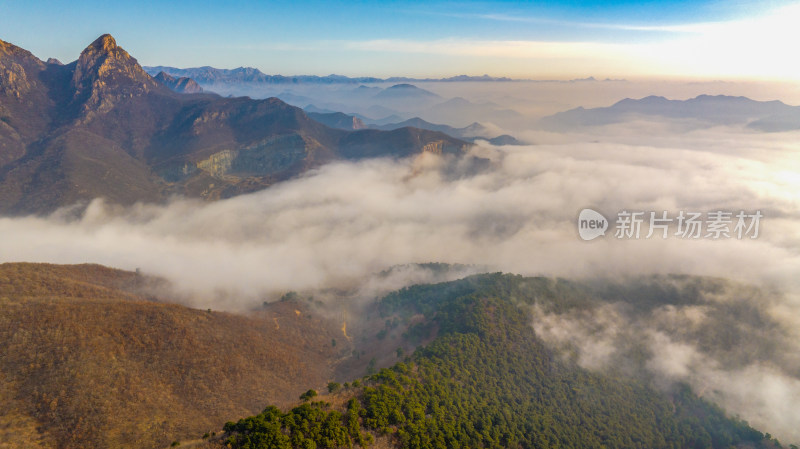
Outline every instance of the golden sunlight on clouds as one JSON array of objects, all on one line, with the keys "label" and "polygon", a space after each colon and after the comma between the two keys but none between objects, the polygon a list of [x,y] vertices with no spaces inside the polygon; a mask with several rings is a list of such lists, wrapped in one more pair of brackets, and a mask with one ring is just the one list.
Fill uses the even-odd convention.
[{"label": "golden sunlight on clouds", "polygon": [[739,77],[784,80],[800,80],[800,62],[794,55],[796,42],[800,42],[800,5],[792,5],[780,9],[767,16],[730,22],[710,23],[667,28],[665,30],[684,34],[679,38],[653,45],[639,45],[631,55],[654,64],[653,68],[659,67],[658,73],[695,75],[709,77]]},{"label": "golden sunlight on clouds", "polygon": [[800,61],[794,55],[794,46],[800,39],[800,4],[779,9],[765,16],[726,22],[654,27],[613,26],[619,29],[668,32],[674,36],[657,41],[618,43],[585,42],[509,41],[448,39],[430,41],[391,40],[353,41],[345,43],[348,49],[364,51],[446,56],[453,59],[459,69],[474,73],[485,72],[487,59],[499,68],[494,72],[527,78],[589,76],[610,77],[663,76],[713,78],[740,78],[800,81]]}]

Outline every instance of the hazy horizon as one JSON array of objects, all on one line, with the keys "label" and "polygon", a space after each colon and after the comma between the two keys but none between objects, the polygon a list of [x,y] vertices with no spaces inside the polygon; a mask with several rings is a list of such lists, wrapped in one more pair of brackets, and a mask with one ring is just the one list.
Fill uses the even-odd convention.
[{"label": "hazy horizon", "polygon": [[406,1],[389,3],[311,2],[238,3],[222,6],[175,2],[131,5],[91,1],[57,5],[44,1],[24,2],[0,1],[2,39],[28,49],[39,57],[73,61],[82,48],[101,34],[111,33],[144,65],[170,65],[178,67],[212,66],[222,68],[252,66],[270,74],[305,74],[316,75],[442,77],[464,74],[533,79],[619,78],[623,77],[798,81],[800,72],[792,59],[783,57],[798,39],[796,24],[800,10],[792,1],[719,3],[711,1],[627,2],[463,2],[459,3]]}]

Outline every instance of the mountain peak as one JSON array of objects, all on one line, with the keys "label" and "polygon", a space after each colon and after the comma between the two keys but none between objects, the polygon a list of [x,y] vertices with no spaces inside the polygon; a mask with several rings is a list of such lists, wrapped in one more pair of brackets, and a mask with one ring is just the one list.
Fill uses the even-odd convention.
[{"label": "mountain peak", "polygon": [[99,37],[86,48],[91,49],[98,51],[112,51],[118,48],[116,41],[110,34],[104,34]]},{"label": "mountain peak", "polygon": [[163,71],[161,71],[153,78],[162,83],[169,82],[173,82],[177,79]]},{"label": "mountain peak", "polygon": [[440,98],[437,94],[408,83],[400,83],[387,88],[377,94],[376,98],[387,99],[410,98],[425,99]]},{"label": "mountain peak", "polygon": [[130,56],[125,50],[118,46],[115,39],[109,34],[104,34],[87,46],[81,53],[78,62],[79,67],[82,62],[92,61],[93,62],[101,59],[110,58],[119,59],[125,61],[132,61],[138,65],[135,59]]},{"label": "mountain peak", "polygon": [[76,62],[73,77],[73,85],[76,90],[76,99],[85,99],[90,109],[95,109],[102,112],[112,107],[113,102],[108,100],[112,97],[138,95],[159,87],[158,83],[147,74],[133,57],[128,54],[124,49],[118,46],[114,38],[109,34],[104,34],[85,48]]}]

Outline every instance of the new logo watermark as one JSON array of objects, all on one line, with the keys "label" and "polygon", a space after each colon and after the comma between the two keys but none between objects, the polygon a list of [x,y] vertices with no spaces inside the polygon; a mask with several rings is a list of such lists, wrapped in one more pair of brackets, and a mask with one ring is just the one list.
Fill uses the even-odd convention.
[{"label": "new logo watermark", "polygon": [[[750,213],[743,210],[737,212],[719,210],[707,212],[687,211],[682,210],[672,215],[667,211],[635,211],[621,210],[616,217],[613,236],[618,239],[646,239],[657,238],[666,239],[672,237],[683,239],[742,239],[746,238],[755,239],[759,236],[760,221],[763,216],[760,210]],[[587,208],[580,211],[577,224],[579,236],[584,240],[588,241],[605,235],[612,223],[598,211]]]},{"label": "new logo watermark", "polygon": [[603,215],[596,211],[588,208],[580,211],[578,219],[578,228],[579,234],[582,239],[587,241],[592,240],[600,236],[604,236],[609,226],[609,222]]}]

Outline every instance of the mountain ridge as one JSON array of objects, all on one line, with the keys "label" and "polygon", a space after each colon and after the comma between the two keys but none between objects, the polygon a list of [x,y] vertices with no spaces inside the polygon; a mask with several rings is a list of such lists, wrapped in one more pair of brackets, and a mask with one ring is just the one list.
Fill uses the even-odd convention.
[{"label": "mountain ridge", "polygon": [[160,71],[154,78],[155,80],[168,87],[172,90],[178,93],[202,93],[203,91],[202,87],[200,87],[198,83],[191,78],[185,77],[177,78]]},{"label": "mountain ridge", "polygon": [[4,42],[0,48],[0,188],[0,214],[50,213],[58,208],[104,196],[111,203],[159,202],[174,194],[213,200],[256,191],[336,159],[372,157],[408,157],[433,148],[448,154],[462,154],[469,144],[442,133],[419,130],[351,136],[359,132],[330,128],[310,119],[303,111],[276,98],[253,100],[245,97],[224,98],[212,93],[179,94],[155,80],[109,35],[102,35],[83,50],[77,60],[65,65],[46,64],[25,50]]},{"label": "mountain ridge", "polygon": [[641,117],[657,117],[669,119],[695,119],[706,126],[725,125],[740,125],[760,131],[773,132],[788,131],[800,129],[800,106],[790,106],[778,100],[758,101],[743,96],[713,95],[702,94],[686,100],[673,100],[653,95],[637,99],[626,98],[617,102],[610,106],[587,109],[580,107],[558,113],[542,118],[539,122],[540,127],[562,130],[567,130],[574,127],[599,126],[623,122]]},{"label": "mountain ridge", "polygon": [[229,83],[236,81],[270,84],[349,84],[372,83],[453,82],[526,82],[547,83],[628,82],[624,79],[597,79],[591,76],[585,78],[567,79],[534,79],[512,78],[503,76],[497,77],[486,74],[482,75],[468,75],[464,74],[438,78],[428,77],[423,78],[403,76],[394,76],[383,78],[367,76],[363,77],[332,74],[323,76],[315,75],[290,75],[266,74],[255,67],[240,67],[232,69],[225,69],[206,66],[181,68],[159,65],[143,67],[147,72],[153,75],[163,71],[173,76],[186,76],[194,78],[202,84]]},{"label": "mountain ridge", "polygon": [[379,83],[437,82],[501,82],[520,81],[506,77],[493,77],[488,75],[476,76],[460,75],[442,78],[418,78],[397,76],[385,78],[371,77],[351,77],[333,74],[324,76],[312,75],[269,75],[256,68],[250,67],[240,67],[232,69],[222,69],[208,66],[181,68],[160,65],[143,67],[149,74],[154,75],[162,71],[170,75],[178,77],[190,77],[203,84],[246,82],[269,84],[346,84]]},{"label": "mountain ridge", "polygon": [[[207,443],[206,447],[252,448],[367,447],[380,440],[380,447],[415,448],[444,447],[584,448],[699,447],[719,449],[734,447],[778,448],[779,444],[739,419],[728,417],[721,409],[697,397],[687,385],[677,385],[670,391],[658,391],[646,381],[614,373],[594,373],[558,356],[552,347],[545,346],[530,326],[538,320],[531,312],[538,306],[555,310],[572,307],[584,307],[592,302],[587,286],[561,279],[533,278],[498,273],[476,275],[450,282],[412,286],[390,293],[378,301],[381,319],[387,320],[381,338],[400,337],[405,340],[429,338],[429,342],[395,365],[344,384],[329,384],[329,393],[319,396],[312,389],[300,397],[303,403],[285,411],[269,405],[258,415],[225,424],[225,434]],[[655,299],[665,301],[669,293],[661,291]],[[651,287],[661,288],[660,280]]]}]

